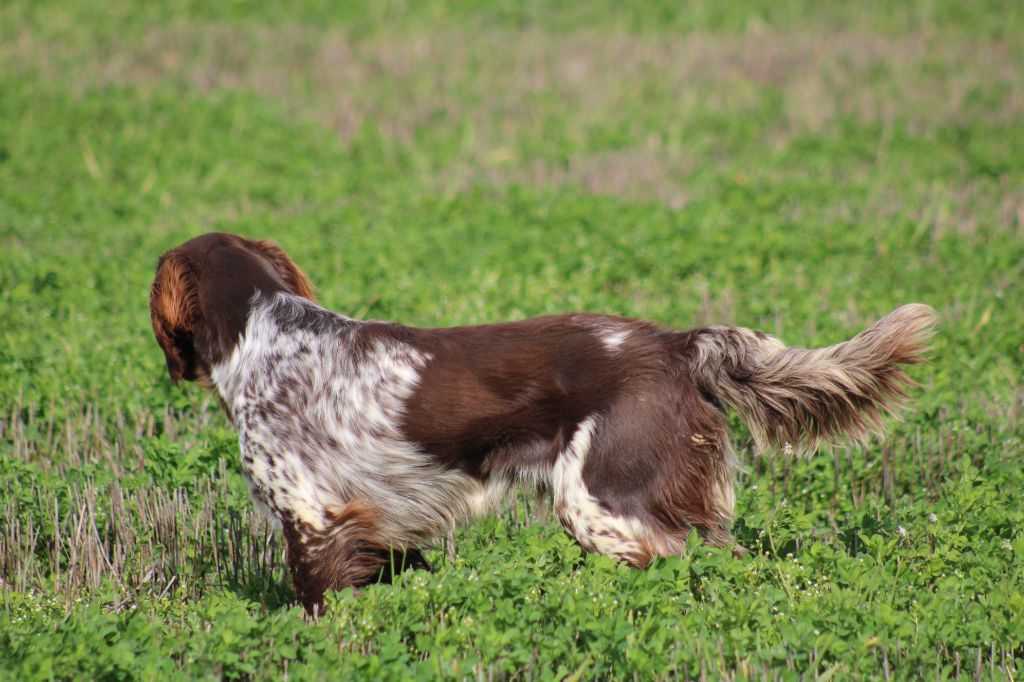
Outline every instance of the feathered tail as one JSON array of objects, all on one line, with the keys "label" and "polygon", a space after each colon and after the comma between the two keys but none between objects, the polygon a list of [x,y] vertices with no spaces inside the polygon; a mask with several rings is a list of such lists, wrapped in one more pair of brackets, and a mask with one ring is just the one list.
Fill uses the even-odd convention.
[{"label": "feathered tail", "polygon": [[871,432],[881,432],[883,415],[897,411],[906,397],[906,387],[915,385],[899,366],[921,362],[935,329],[936,315],[933,309],[921,303],[902,306],[847,342],[820,349],[787,348],[779,340],[746,328],[713,326],[694,331],[690,376],[696,385],[736,409],[752,431],[757,447],[809,450],[844,437],[863,442]]}]

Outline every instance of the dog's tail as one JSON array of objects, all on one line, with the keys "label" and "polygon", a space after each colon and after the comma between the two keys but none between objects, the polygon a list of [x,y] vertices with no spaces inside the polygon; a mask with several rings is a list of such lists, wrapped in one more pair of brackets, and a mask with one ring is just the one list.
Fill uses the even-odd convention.
[{"label": "dog's tail", "polygon": [[711,326],[693,331],[689,375],[698,387],[736,409],[752,431],[757,447],[812,451],[823,443],[831,443],[843,436],[862,442],[872,433],[881,431],[883,415],[897,411],[906,395],[905,388],[915,384],[898,365],[921,362],[935,328],[936,315],[933,309],[921,303],[902,306],[848,341],[818,350],[787,347],[777,339],[746,328]]}]

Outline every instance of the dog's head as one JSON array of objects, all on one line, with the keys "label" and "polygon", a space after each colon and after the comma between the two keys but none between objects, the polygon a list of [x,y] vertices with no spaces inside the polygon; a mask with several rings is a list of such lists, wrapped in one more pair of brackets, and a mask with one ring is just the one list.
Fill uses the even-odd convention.
[{"label": "dog's head", "polygon": [[264,240],[257,241],[226,233],[211,233],[193,239],[163,254],[158,261],[155,280],[151,288],[150,305],[154,334],[165,355],[169,376],[176,383],[183,379],[208,383],[211,366],[224,358],[243,330],[248,316],[249,302],[257,292],[268,294],[284,291],[316,302],[310,281],[282,249],[272,242]]}]

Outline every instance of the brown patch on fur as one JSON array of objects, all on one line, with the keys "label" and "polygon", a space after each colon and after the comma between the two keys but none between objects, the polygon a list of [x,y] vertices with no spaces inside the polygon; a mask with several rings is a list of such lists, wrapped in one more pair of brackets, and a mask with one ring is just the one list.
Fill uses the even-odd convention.
[{"label": "brown patch on fur", "polygon": [[199,318],[199,307],[198,290],[194,276],[181,253],[172,251],[163,255],[158,262],[156,277],[151,289],[150,300],[152,326],[157,340],[165,355],[169,375],[175,384],[183,379],[195,380],[208,375],[208,370],[196,355],[192,340]]},{"label": "brown patch on fur", "polygon": [[316,617],[324,613],[324,593],[328,590],[339,590],[349,587],[360,587],[377,582],[390,582],[396,575],[404,570],[417,568],[429,570],[429,566],[418,549],[406,549],[389,546],[381,537],[378,511],[362,501],[352,501],[341,509],[328,511],[325,518],[326,524],[322,530],[315,530],[297,520],[287,520],[282,524],[288,547],[288,564],[291,570],[297,599],[311,616]]},{"label": "brown patch on fur", "polygon": [[582,419],[610,404],[626,379],[651,371],[649,353],[658,349],[639,344],[630,355],[631,375],[623,373],[623,360],[608,352],[595,334],[593,324],[608,320],[628,325],[637,340],[656,328],[646,323],[597,315],[576,314],[543,317],[517,322],[484,326],[414,331],[408,340],[433,358],[423,371],[417,389],[408,401],[403,431],[407,437],[440,459],[483,479],[499,471],[520,472],[550,467]]},{"label": "brown patch on fur", "polygon": [[251,243],[254,247],[260,250],[274,268],[290,292],[314,302],[317,302],[312,285],[308,277],[276,243],[270,240],[259,240]]},{"label": "brown patch on fur", "polygon": [[690,528],[713,529],[706,537],[713,537],[715,544],[730,544],[728,529],[733,517],[735,465],[727,435],[725,415],[684,376],[670,372],[647,380],[640,390],[635,385],[606,414],[595,436],[583,470],[583,477],[589,491],[604,507],[617,516],[639,519],[649,531],[654,555],[682,554]]},{"label": "brown patch on fur", "polygon": [[668,556],[672,554],[671,552],[663,552],[653,543],[645,538],[636,538],[641,547],[640,550],[628,554],[625,558],[626,563],[631,567],[637,569],[644,569],[653,561],[656,556]]}]

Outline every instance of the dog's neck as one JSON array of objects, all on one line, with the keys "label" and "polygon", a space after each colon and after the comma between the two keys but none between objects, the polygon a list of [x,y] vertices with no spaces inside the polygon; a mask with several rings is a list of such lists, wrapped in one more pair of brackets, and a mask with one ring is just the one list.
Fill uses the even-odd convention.
[{"label": "dog's neck", "polygon": [[302,351],[304,346],[314,345],[318,337],[329,327],[340,330],[354,328],[362,323],[345,316],[331,312],[304,298],[282,291],[269,293],[257,292],[246,303],[246,320],[239,333],[232,340],[229,351],[217,362],[211,364],[210,380],[228,409],[229,417],[236,418],[235,411],[245,387],[258,378],[252,373],[273,370],[278,363],[287,361],[289,357]]},{"label": "dog's neck", "polygon": [[245,333],[248,322],[255,307],[286,291],[282,283],[253,258],[251,261],[237,261],[222,268],[210,268],[217,276],[204,278],[199,294],[201,315],[204,322],[195,339],[196,350],[211,368],[222,363],[232,355],[240,339]]},{"label": "dog's neck", "polygon": [[270,312],[276,298],[282,295],[277,293],[267,294],[258,290],[240,305],[230,309],[231,314],[211,331],[207,349],[210,354],[210,380],[227,407],[233,405],[257,359],[264,355],[270,347],[269,339],[276,335],[270,316]]}]

